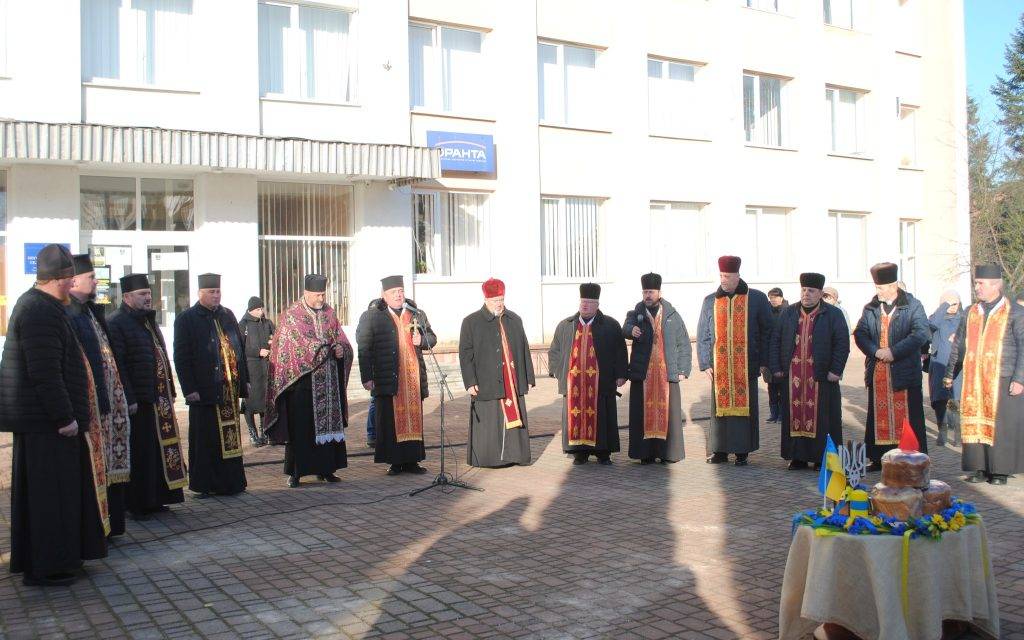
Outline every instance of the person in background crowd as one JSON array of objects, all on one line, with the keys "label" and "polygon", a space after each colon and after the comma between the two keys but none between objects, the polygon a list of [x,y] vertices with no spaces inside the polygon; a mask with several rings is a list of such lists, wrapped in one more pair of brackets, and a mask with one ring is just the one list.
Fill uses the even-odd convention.
[{"label": "person in background crowd", "polygon": [[[960,297],[955,291],[949,290],[942,294],[940,305],[929,318],[930,328],[932,333],[929,363],[929,401],[935,413],[938,429],[937,446],[944,446],[950,426],[947,417],[948,403],[959,401],[962,375],[956,376],[952,389],[946,389],[943,383],[954,339],[963,317]],[[954,429],[950,442],[953,446],[959,446],[959,430]]]},{"label": "person in background crowd", "polygon": [[[254,296],[248,300],[246,313],[239,322],[239,329],[244,345],[251,392],[243,405],[251,443],[256,447],[261,447],[267,444],[267,439],[263,429],[266,410],[266,398],[270,349],[270,340],[275,330],[275,325],[266,315],[263,301],[260,297]],[[257,414],[261,424],[257,425]]]},{"label": "person in background crowd", "polygon": [[[768,423],[777,423],[781,418],[780,410],[782,394],[784,383],[771,378],[767,381],[768,389],[770,416],[767,420]],[[771,306],[771,311],[776,327],[783,311],[789,306],[788,301],[784,298],[782,289],[777,286],[768,291],[768,299]]]},{"label": "person in background crowd", "polygon": [[843,306],[839,297],[839,292],[833,287],[825,287],[823,290],[822,300],[827,303],[838,308],[841,312],[847,324],[850,334],[853,330],[853,327],[850,323],[849,315]]}]

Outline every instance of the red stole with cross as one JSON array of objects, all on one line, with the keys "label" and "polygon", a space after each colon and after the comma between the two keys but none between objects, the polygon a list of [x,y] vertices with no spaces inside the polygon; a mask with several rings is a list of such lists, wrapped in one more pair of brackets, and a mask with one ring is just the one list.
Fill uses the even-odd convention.
[{"label": "red stole with cross", "polygon": [[669,420],[669,388],[667,368],[664,352],[664,338],[662,324],[663,310],[653,317],[648,309],[646,313],[654,332],[652,348],[644,383],[644,439],[667,439]]},{"label": "red stole with cross", "polygon": [[715,299],[713,313],[715,333],[713,361],[715,403],[717,417],[750,415],[748,379],[747,320],[748,295],[744,294],[737,294],[732,296],[720,296]]},{"label": "red stole with cross", "polygon": [[821,304],[808,314],[804,309],[800,309],[794,354],[790,364],[790,436],[814,438],[817,432],[817,383],[814,377],[814,367],[812,347],[813,327],[821,311]]},{"label": "red stole with cross", "polygon": [[503,325],[504,315],[495,318],[498,324],[501,341],[504,396],[502,406],[506,429],[518,428],[523,426],[518,399],[518,393],[515,363],[510,350],[505,329]]},{"label": "red stole with cross", "polygon": [[417,329],[412,323],[412,314],[406,310],[400,316],[392,311],[388,311],[396,327],[399,350],[398,387],[394,400],[395,437],[397,442],[423,441],[423,422],[419,367],[417,348],[412,341],[412,332]]},{"label": "red stole with cross", "polygon": [[1004,299],[990,312],[987,320],[980,304],[974,305],[968,315],[966,325],[966,338],[963,386],[963,398],[961,405],[962,435],[965,443],[994,445],[1000,386],[1000,376],[1004,337],[1009,318],[1009,305]]},{"label": "red stole with cross", "polygon": [[[873,402],[875,445],[894,445],[898,444],[903,426],[908,417],[907,390],[893,391],[890,363],[879,360],[875,364],[873,376]],[[889,348],[889,328],[895,307],[891,313],[886,313],[880,308],[880,348]]]},{"label": "red stole with cross", "polygon": [[568,440],[569,445],[577,445],[596,446],[599,371],[596,350],[594,345],[591,324],[578,321],[571,351],[568,374],[567,416]]}]

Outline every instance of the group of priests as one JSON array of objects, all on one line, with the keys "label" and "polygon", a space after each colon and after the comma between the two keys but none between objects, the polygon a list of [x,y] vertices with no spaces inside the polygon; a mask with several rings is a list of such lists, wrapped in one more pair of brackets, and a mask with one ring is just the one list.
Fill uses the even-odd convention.
[{"label": "group of priests", "polygon": [[[402,276],[384,277],[380,294],[359,318],[354,348],[327,298],[327,277],[316,273],[304,276],[302,296],[281,313],[276,324],[264,324],[261,299],[253,297],[241,324],[221,302],[221,276],[200,274],[197,303],[176,317],[172,359],[156,322],[151,286],[146,273],[121,277],[122,304],[109,320],[95,300],[97,281],[91,259],[52,243],[38,253],[36,281],[14,307],[0,365],[0,431],[13,432],[11,569],[31,585],[68,585],[78,577],[84,560],[105,557],[109,540],[125,532],[125,516],[143,521],[181,501],[186,486],[200,498],[235,495],[247,489],[242,454],[242,416],[246,416],[254,443],[283,443],[286,484],[296,488],[307,475],[332,484],[347,464],[348,382],[356,361],[361,384],[371,394],[376,424],[375,462],[387,465],[387,475],[425,473],[423,401],[430,393],[424,355],[438,342],[425,312],[406,296]],[[718,260],[720,286],[704,298],[696,330],[696,359],[712,390],[707,463],[746,466],[759,445],[759,379],[781,386],[782,455],[792,471],[819,464],[827,436],[842,443],[841,380],[850,351],[850,329],[841,309],[823,301],[824,275],[802,273],[800,301],[775,314],[767,297],[740,278],[741,258],[725,255]],[[685,456],[681,383],[692,374],[691,341],[683,317],[662,294],[662,277],[652,272],[641,277],[641,298],[620,323],[600,310],[601,285],[581,284],[578,311],[556,325],[548,352],[548,369],[563,399],[561,439],[574,464],[610,465],[620,446],[616,399],[629,381],[628,456],[643,465],[676,463]],[[984,264],[975,270],[976,299],[951,337],[951,352],[943,383],[948,388],[962,375],[961,424],[965,480],[999,485],[1024,466],[1024,308],[1004,295],[1000,268]],[[482,284],[483,305],[462,321],[458,357],[470,404],[467,462],[478,467],[521,465],[531,462],[526,396],[537,381],[522,318],[505,306],[505,283],[493,278]],[[922,304],[898,285],[898,266],[884,262],[871,268],[877,294],[866,304],[852,334],[866,361],[868,454],[876,471],[884,452],[896,446],[904,428],[911,428],[925,449],[921,352],[932,337]],[[179,388],[189,412],[187,462],[174,409]],[[259,434],[255,430],[255,410],[265,414]]]}]

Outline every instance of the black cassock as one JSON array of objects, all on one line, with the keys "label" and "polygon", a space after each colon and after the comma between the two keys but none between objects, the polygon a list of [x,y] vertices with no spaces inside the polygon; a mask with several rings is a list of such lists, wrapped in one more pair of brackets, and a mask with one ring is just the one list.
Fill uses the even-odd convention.
[{"label": "black cassock", "polygon": [[[820,302],[820,310],[815,317],[810,342],[810,355],[813,360],[813,379],[817,383],[815,437],[791,436],[792,414],[792,392],[791,367],[794,356],[799,357],[799,324],[803,306],[798,303],[789,306],[783,310],[771,338],[768,361],[774,379],[782,386],[781,429],[781,457],[787,460],[820,463],[825,449],[826,435],[830,436],[837,447],[843,445],[841,392],[839,382],[828,382],[828,374],[833,373],[841,378],[850,352],[850,343],[848,330],[840,309]],[[775,378],[774,373],[784,373],[783,379]]]},{"label": "black cassock", "polygon": [[[331,441],[320,444],[316,443],[314,423],[312,372],[302,376],[284,392],[278,400],[279,406],[283,406],[276,428],[283,419],[287,424],[287,441],[285,451],[284,474],[298,478],[311,475],[324,476],[332,474],[339,469],[347,468],[347,449],[345,441]],[[337,366],[337,359],[329,359],[325,366]],[[343,403],[346,397],[344,389],[338,389]],[[339,373],[337,378],[340,385],[343,378]],[[343,405],[341,411],[343,416],[346,409]]]},{"label": "black cassock", "polygon": [[580,325],[580,317],[578,313],[561,321],[556,328],[549,352],[549,375],[558,379],[558,389],[563,398],[562,423],[562,446],[565,453],[591,453],[603,456],[620,450],[619,426],[617,421],[616,380],[626,378],[627,362],[626,346],[621,327],[616,320],[598,311],[592,321],[591,328],[598,365],[598,388],[597,431],[594,445],[569,445],[566,402],[569,363],[577,329]]}]

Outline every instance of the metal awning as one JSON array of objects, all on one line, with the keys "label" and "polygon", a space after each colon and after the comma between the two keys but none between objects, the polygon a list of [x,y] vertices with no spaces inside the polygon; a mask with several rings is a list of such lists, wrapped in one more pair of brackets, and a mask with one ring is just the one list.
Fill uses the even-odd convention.
[{"label": "metal awning", "polygon": [[430,148],[389,144],[353,143],[142,127],[115,126],[92,124],[55,124],[25,121],[0,121],[0,160],[12,160],[179,166],[231,170],[341,176],[347,178],[384,180],[405,184],[441,177],[439,151]]}]

